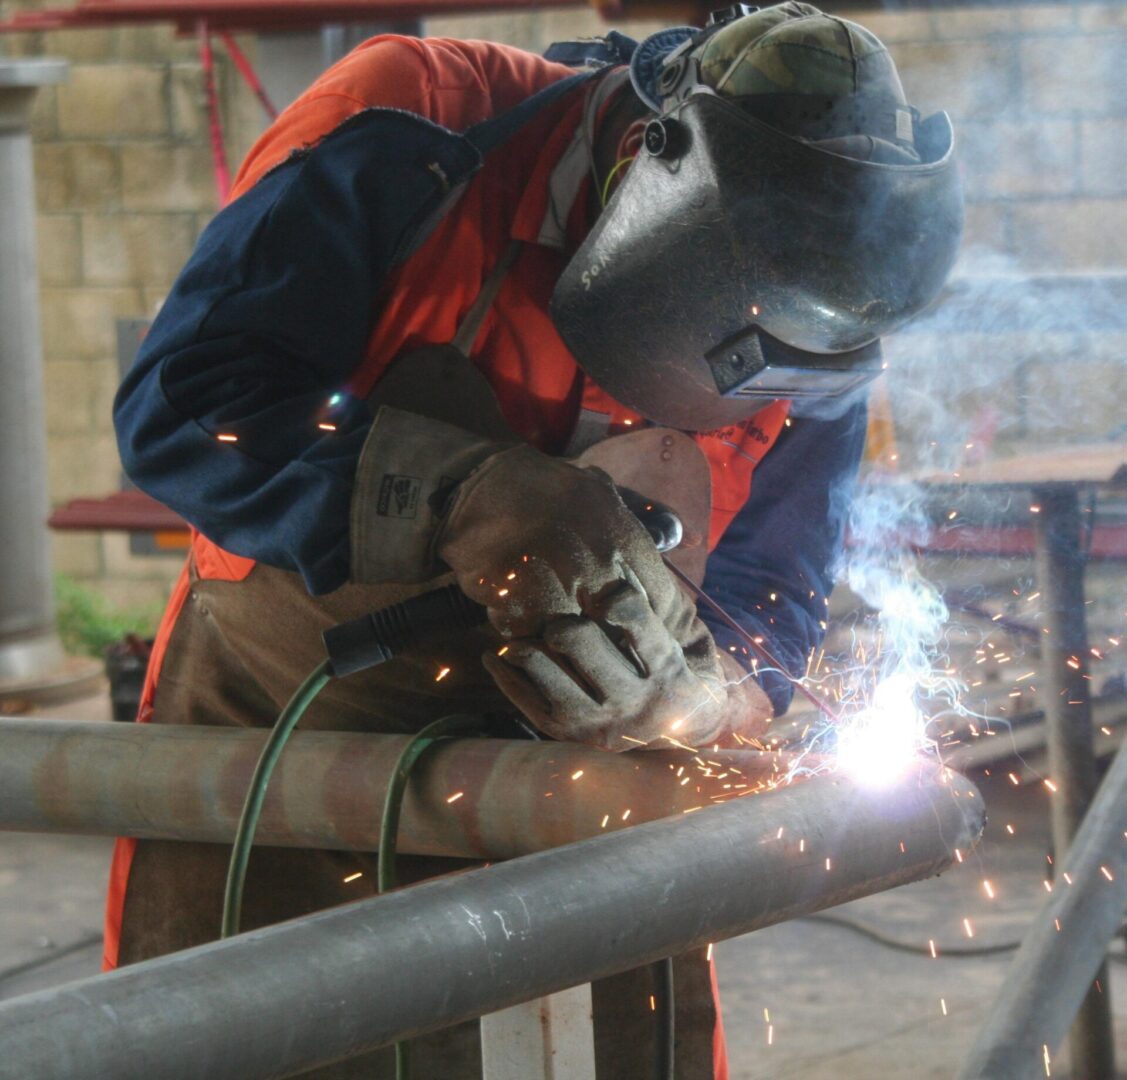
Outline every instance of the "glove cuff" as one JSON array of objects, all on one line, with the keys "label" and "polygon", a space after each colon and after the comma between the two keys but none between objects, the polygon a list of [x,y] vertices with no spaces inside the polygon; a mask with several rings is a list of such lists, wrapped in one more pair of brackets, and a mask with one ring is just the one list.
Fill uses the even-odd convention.
[{"label": "glove cuff", "polygon": [[433,553],[433,543],[457,485],[489,458],[503,449],[506,444],[484,439],[458,427],[386,406],[379,409],[361,452],[354,484],[350,520],[351,580],[357,584],[414,583],[425,581],[441,572]]}]

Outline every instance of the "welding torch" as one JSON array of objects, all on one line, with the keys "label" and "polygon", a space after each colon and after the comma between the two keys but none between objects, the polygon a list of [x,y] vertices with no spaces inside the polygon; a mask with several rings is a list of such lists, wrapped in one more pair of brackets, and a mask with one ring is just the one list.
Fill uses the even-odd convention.
[{"label": "welding torch", "polygon": [[[330,628],[322,634],[331,675],[339,678],[387,661],[406,650],[426,643],[436,634],[455,629],[470,629],[487,622],[487,609],[464,595],[455,583],[419,595]],[[676,549],[684,539],[682,521],[670,507],[645,497],[628,488],[618,487],[619,496],[647,531],[670,572],[742,640],[759,660],[776,670],[833,722],[839,719],[826,702],[817,696],[802,680],[792,676],[778,658],[668,558],[668,553]]]},{"label": "welding torch", "polygon": [[[411,647],[423,645],[437,634],[454,629],[470,629],[487,622],[487,607],[470,600],[455,583],[416,596],[330,628],[322,634],[332,676],[341,677],[383,663]],[[683,526],[675,512],[665,505],[649,500],[630,489],[619,487],[617,492],[646,530],[660,553],[665,554],[679,546],[683,537]]]}]

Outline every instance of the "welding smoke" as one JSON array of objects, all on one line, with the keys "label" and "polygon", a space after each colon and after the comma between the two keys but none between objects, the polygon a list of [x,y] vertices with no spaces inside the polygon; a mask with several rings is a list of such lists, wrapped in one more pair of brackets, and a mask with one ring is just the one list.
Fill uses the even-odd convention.
[{"label": "welding smoke", "polygon": [[[895,453],[866,471],[856,486],[848,514],[850,542],[836,573],[871,611],[852,631],[864,657],[843,693],[861,709],[887,679],[901,690],[911,683],[924,712],[905,708],[905,722],[917,724],[922,747],[925,714],[969,713],[965,684],[952,676],[947,650],[952,638],[965,637],[972,647],[988,641],[991,623],[964,619],[955,627],[939,588],[924,575],[915,551],[939,534],[957,534],[970,523],[990,535],[999,527],[1030,524],[1030,492],[1019,487],[984,489],[964,482],[963,473],[985,462],[1086,438],[1114,435],[1115,409],[1102,405],[1101,430],[1083,429],[1062,392],[1046,392],[1042,373],[1054,353],[1077,383],[1072,398],[1087,393],[1075,349],[1082,327],[1097,328],[1118,317],[1113,283],[1020,275],[1011,258],[976,248],[962,255],[963,276],[953,279],[937,308],[885,343],[891,366],[886,375],[896,435]],[[994,559],[989,577],[1030,574],[1028,556],[1018,560]],[[961,604],[990,593],[989,583],[963,585]],[[953,555],[943,575],[967,556]],[[1037,618],[1037,608],[1022,608],[1023,618]],[[1023,645],[1014,642],[1010,653],[1018,657]]]},{"label": "welding smoke", "polygon": [[911,545],[924,539],[928,526],[922,490],[917,485],[874,473],[857,485],[849,514],[850,545],[838,576],[875,612],[881,647],[881,677],[900,672],[924,678],[930,671],[949,611],[937,588],[922,575]]}]

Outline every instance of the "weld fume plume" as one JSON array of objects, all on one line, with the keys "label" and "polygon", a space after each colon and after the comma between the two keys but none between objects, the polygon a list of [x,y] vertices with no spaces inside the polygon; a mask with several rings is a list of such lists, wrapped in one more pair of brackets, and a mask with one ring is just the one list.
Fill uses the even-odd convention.
[{"label": "weld fume plume", "polygon": [[[976,248],[963,253],[960,272],[937,307],[885,343],[896,440],[895,455],[860,480],[849,511],[850,542],[837,574],[872,611],[852,627],[852,650],[835,661],[835,695],[850,723],[838,737],[838,750],[856,764],[857,731],[871,730],[864,743],[879,769],[890,765],[888,747],[927,749],[927,719],[959,720],[977,736],[976,724],[990,723],[973,709],[987,704],[970,699],[961,676],[982,673],[971,658],[957,673],[947,656],[947,643],[955,638],[961,652],[998,656],[998,631],[988,623],[952,622],[941,592],[921,572],[912,546],[937,533],[957,533],[968,523],[989,529],[1030,522],[1031,500],[1025,489],[981,489],[963,481],[963,471],[983,462],[1072,442],[1100,440],[1116,435],[1105,407],[1098,425],[1081,424],[1060,393],[1045,392],[1044,379],[1055,363],[1061,369],[1052,385],[1072,384],[1072,400],[1091,393],[1084,346],[1093,349],[1092,330],[1123,321],[1112,282],[1022,275],[1010,258]],[[990,578],[1020,573],[1027,559],[992,561]],[[972,598],[989,587],[973,580],[956,554],[941,575],[962,564]],[[1007,659],[1023,660],[1023,646],[1006,645]],[[1031,581],[1013,593],[1037,597]],[[929,477],[929,485],[912,483],[911,476]],[[1034,618],[1035,607],[1020,613]]]}]

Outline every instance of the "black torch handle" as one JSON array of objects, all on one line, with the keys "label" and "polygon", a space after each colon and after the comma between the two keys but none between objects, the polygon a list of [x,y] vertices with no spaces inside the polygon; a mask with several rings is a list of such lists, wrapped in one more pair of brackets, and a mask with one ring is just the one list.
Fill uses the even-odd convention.
[{"label": "black torch handle", "polygon": [[[427,592],[330,628],[323,632],[322,637],[333,676],[342,677],[385,662],[407,649],[424,644],[439,634],[455,630],[465,630],[484,624],[488,609],[465,596],[455,583]],[[681,521],[670,508],[623,487],[618,493],[647,530],[660,553],[671,551],[680,544],[683,533]]]}]

